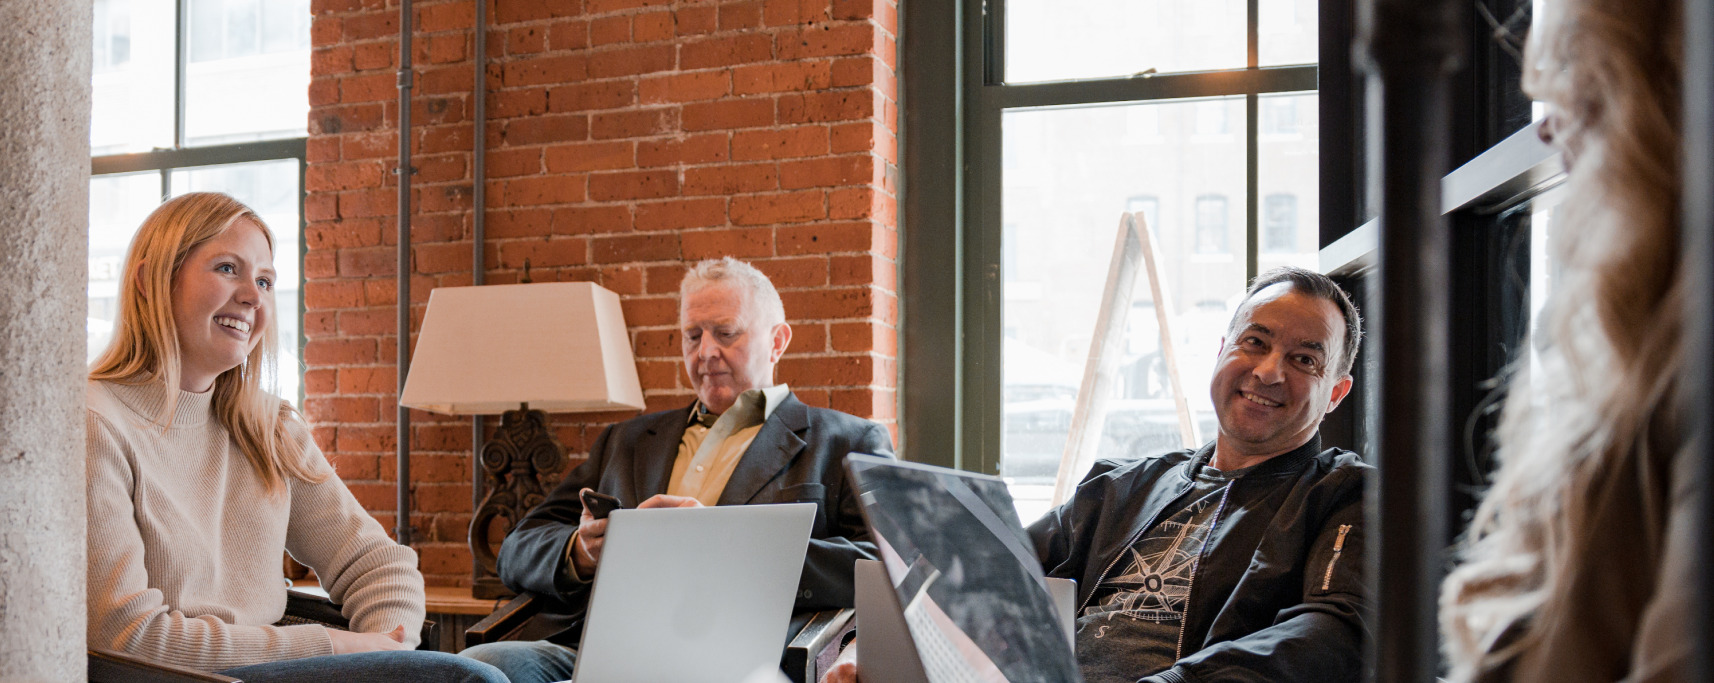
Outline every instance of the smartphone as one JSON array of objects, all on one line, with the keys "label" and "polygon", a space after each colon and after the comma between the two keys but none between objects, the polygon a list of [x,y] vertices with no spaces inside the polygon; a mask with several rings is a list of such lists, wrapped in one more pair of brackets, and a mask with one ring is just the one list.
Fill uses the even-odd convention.
[{"label": "smartphone", "polygon": [[580,491],[580,498],[584,506],[594,519],[605,519],[612,511],[624,507],[616,497],[591,490]]}]

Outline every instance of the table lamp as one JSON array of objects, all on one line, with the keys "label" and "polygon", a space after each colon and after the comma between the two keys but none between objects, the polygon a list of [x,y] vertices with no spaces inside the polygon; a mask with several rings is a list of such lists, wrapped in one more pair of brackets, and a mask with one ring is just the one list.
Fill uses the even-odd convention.
[{"label": "table lamp", "polygon": [[479,478],[486,482],[486,494],[474,512],[467,539],[475,560],[473,595],[486,600],[510,595],[496,576],[496,558],[489,539],[489,525],[498,518],[507,531],[546,495],[537,474],[559,470],[565,455],[548,428],[546,412],[641,410],[645,404],[617,294],[587,281],[437,288],[431,294],[400,403],[411,408],[452,415],[502,415],[501,425],[479,450]]}]

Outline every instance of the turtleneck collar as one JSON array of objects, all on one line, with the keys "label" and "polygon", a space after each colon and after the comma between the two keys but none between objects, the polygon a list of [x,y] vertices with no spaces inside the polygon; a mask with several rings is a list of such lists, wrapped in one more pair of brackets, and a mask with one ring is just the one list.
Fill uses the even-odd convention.
[{"label": "turtleneck collar", "polygon": [[199,393],[173,390],[169,392],[163,383],[157,382],[134,385],[105,382],[115,396],[130,409],[149,422],[156,422],[162,415],[162,409],[168,399],[175,402],[170,428],[200,427],[208,422],[212,414],[213,389]]}]

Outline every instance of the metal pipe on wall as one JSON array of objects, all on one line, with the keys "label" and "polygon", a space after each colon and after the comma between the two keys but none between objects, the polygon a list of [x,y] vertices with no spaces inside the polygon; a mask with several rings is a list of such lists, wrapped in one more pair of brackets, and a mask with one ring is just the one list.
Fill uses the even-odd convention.
[{"label": "metal pipe on wall", "polygon": [[1694,658],[1688,680],[1714,680],[1714,567],[1714,495],[1709,495],[1706,485],[1714,479],[1714,364],[1704,350],[1714,343],[1714,0],[1686,0],[1684,7],[1684,108],[1682,124],[1684,150],[1682,247],[1686,300],[1684,349],[1695,350],[1686,352],[1685,425],[1697,455],[1693,457],[1698,509],[1693,563],[1696,579],[1691,589],[1689,614],[1693,615],[1691,652]]},{"label": "metal pipe on wall", "polygon": [[[485,165],[486,143],[486,50],[487,0],[474,0],[475,8],[474,36],[473,141],[472,174],[473,178],[472,255],[472,286],[485,285]],[[480,461],[482,446],[485,440],[483,415],[472,415],[472,512],[478,511],[485,493],[485,481]],[[481,571],[480,561],[473,556],[473,574],[479,575]]]},{"label": "metal pipe on wall", "polygon": [[[414,170],[411,164],[411,97],[413,85],[412,68],[412,0],[400,0],[399,66],[397,85],[399,90],[398,119],[399,141],[399,158],[396,173],[398,177],[397,345],[396,354],[398,395],[402,396],[408,374],[411,324],[411,223],[411,177]],[[409,545],[412,540],[410,487],[410,438],[409,409],[400,404],[396,410],[397,503],[396,520],[396,538],[401,545]]]},{"label": "metal pipe on wall", "polygon": [[1449,231],[1440,214],[1440,180],[1448,170],[1451,127],[1451,78],[1459,53],[1460,4],[1452,0],[1366,0],[1359,5],[1359,55],[1369,79],[1369,130],[1376,132],[1369,147],[1371,186],[1379,189],[1378,291],[1369,314],[1378,335],[1373,347],[1381,369],[1375,381],[1379,411],[1378,441],[1371,450],[1379,472],[1368,488],[1368,540],[1377,629],[1371,654],[1380,683],[1430,683],[1439,669],[1436,601],[1447,534],[1445,515],[1451,474],[1445,458],[1450,411],[1447,381],[1449,366]]}]

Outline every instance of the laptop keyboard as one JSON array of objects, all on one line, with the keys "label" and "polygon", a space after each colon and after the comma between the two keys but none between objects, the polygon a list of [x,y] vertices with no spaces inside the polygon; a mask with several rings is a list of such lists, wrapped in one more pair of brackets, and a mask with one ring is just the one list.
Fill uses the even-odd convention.
[{"label": "laptop keyboard", "polygon": [[923,590],[903,612],[926,675],[931,683],[982,683],[970,665],[958,651],[952,640],[936,625],[925,604],[928,595]]}]

